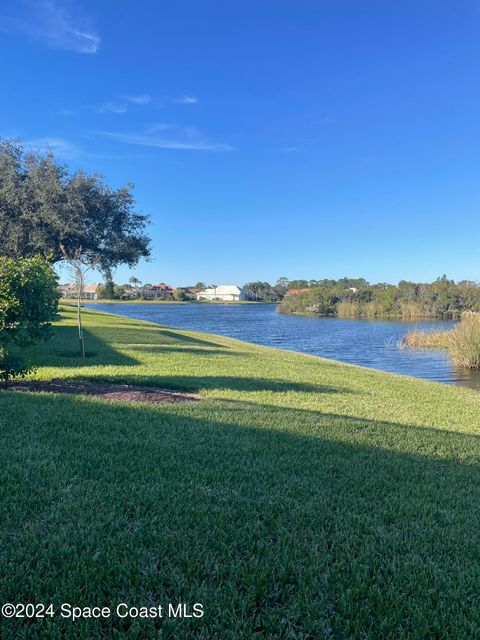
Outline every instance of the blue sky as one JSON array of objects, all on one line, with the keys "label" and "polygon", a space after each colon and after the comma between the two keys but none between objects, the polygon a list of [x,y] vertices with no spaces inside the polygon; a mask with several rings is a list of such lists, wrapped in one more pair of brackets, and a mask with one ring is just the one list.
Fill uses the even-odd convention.
[{"label": "blue sky", "polygon": [[[242,283],[253,278],[274,281],[280,276],[312,278],[362,276],[372,281],[430,280],[444,273],[456,279],[480,279],[480,74],[480,3],[467,1],[257,0],[169,0],[161,1],[13,0],[0,6],[0,48],[3,94],[0,103],[0,135],[21,137],[35,148],[49,148],[72,166],[101,172],[114,187],[133,181],[139,209],[152,216],[153,262],[140,264],[134,272],[142,281],[187,284],[197,281]],[[124,282],[132,273],[119,268],[115,280]]]}]

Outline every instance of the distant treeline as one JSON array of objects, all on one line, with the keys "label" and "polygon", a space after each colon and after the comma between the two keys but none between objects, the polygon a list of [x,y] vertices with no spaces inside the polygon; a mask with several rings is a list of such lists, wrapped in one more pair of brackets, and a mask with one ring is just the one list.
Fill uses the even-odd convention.
[{"label": "distant treeline", "polygon": [[292,313],[336,316],[345,318],[354,317],[376,318],[397,317],[406,319],[425,318],[435,318],[452,319],[459,318],[464,311],[480,311],[480,285],[470,281],[455,282],[444,276],[431,283],[417,283],[406,281],[400,281],[397,286],[385,283],[371,284],[362,279],[321,280],[296,292],[289,292],[283,299],[279,306],[279,311],[287,314]]}]

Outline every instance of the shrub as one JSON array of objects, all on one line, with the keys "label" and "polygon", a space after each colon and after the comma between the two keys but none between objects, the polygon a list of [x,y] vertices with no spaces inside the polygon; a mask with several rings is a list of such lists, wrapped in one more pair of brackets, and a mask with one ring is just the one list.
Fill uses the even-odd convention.
[{"label": "shrub", "polygon": [[49,262],[39,256],[14,260],[0,256],[0,379],[6,380],[11,377],[24,375],[31,369],[24,364],[21,352],[28,346],[49,338],[51,334],[51,323],[56,314],[59,299],[57,278]]}]

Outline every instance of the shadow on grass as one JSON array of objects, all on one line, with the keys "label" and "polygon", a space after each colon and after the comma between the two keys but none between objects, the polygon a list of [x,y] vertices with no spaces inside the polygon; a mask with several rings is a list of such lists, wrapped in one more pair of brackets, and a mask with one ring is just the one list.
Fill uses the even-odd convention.
[{"label": "shadow on grass", "polygon": [[206,340],[198,338],[195,338],[189,335],[180,334],[160,326],[158,329],[162,337],[166,337],[176,342],[179,342],[183,344],[195,345],[199,345],[209,347],[220,347],[224,349],[230,349],[227,346],[210,340]]},{"label": "shadow on grass", "polygon": [[77,327],[72,326],[56,326],[53,339],[46,343],[38,345],[28,350],[28,357],[35,366],[58,366],[72,368],[105,365],[137,365],[139,361],[113,348],[100,337],[101,331],[92,332],[88,329],[84,329],[84,336],[86,355],[85,359],[80,356],[78,333]]},{"label": "shadow on grass", "polygon": [[129,350],[137,351],[145,353],[168,353],[172,352],[181,353],[188,353],[202,355],[209,355],[213,356],[218,355],[227,355],[230,357],[248,357],[249,354],[244,352],[231,350],[227,347],[219,348],[212,346],[212,348],[204,348],[193,346],[177,346],[179,347],[152,344],[136,345],[129,345]]},{"label": "shadow on grass", "polygon": [[[355,393],[349,389],[339,388],[318,384],[287,381],[276,379],[254,377],[228,376],[191,376],[187,375],[183,376],[140,375],[127,373],[122,379],[123,382],[136,385],[155,386],[162,388],[183,390],[193,392],[200,392],[207,389],[212,390],[223,390],[253,392],[260,391],[310,393]],[[109,379],[108,374],[101,380],[119,381],[119,377],[117,373]]]},{"label": "shadow on grass", "polygon": [[[77,605],[129,603],[202,602],[208,614],[201,620],[141,620],[134,637],[203,638],[373,638],[478,637],[480,620],[476,606],[480,576],[480,500],[480,437],[407,425],[245,403],[227,402],[168,407],[125,406],[68,397],[20,396],[8,392],[2,398],[1,426],[4,442],[0,455],[4,491],[0,509],[2,583],[0,589],[2,601],[65,602],[75,593]],[[85,640],[94,637],[130,637],[132,621],[112,617],[98,620],[79,620],[74,625],[56,616],[49,623],[52,637]],[[2,640],[41,633],[45,620],[3,620]]]}]

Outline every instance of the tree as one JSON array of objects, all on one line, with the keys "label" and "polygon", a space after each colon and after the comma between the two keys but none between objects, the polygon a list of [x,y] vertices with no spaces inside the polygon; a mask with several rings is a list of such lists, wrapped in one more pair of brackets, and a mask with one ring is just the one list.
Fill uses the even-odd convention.
[{"label": "tree", "polygon": [[72,174],[65,165],[59,164],[51,153],[44,155],[26,151],[19,141],[0,140],[0,236],[2,240],[2,254],[12,258],[25,257],[40,254],[55,262],[65,259],[65,254],[73,256],[81,246],[84,255],[94,256],[98,266],[108,280],[113,269],[122,263],[134,267],[141,258],[148,258],[150,254],[150,240],[145,233],[148,217],[135,212],[135,203],[132,193],[133,185],[129,184],[119,189],[110,188],[100,175],[78,171]]},{"label": "tree", "polygon": [[282,298],[284,297],[286,293],[289,288],[289,280],[288,278],[283,276],[279,278],[273,287],[279,297]]},{"label": "tree", "polygon": [[85,346],[82,322],[81,307],[81,301],[83,297],[83,293],[86,273],[97,266],[98,262],[96,258],[84,253],[81,247],[73,253],[68,253],[63,244],[60,249],[64,252],[65,260],[72,269],[76,286],[77,298],[77,323],[80,351],[80,355],[84,358],[86,357]]},{"label": "tree", "polygon": [[40,341],[48,339],[51,335],[51,323],[55,317],[59,299],[57,278],[50,263],[39,256],[15,260],[0,256],[0,379],[6,380],[16,375],[25,375],[29,370],[17,352]]},{"label": "tree", "polygon": [[178,287],[174,290],[173,294],[173,298],[178,301],[183,301],[187,300],[187,295],[184,288]]},{"label": "tree", "polygon": [[142,284],[140,280],[134,276],[131,276],[129,279],[129,283],[133,286],[131,287],[137,288]]},{"label": "tree", "polygon": [[289,288],[292,289],[305,289],[310,287],[309,283],[310,282],[304,279],[296,279],[298,280],[293,280],[289,282]]},{"label": "tree", "polygon": [[246,283],[243,288],[250,300],[263,301],[275,302],[279,299],[280,295],[268,282],[258,281]]},{"label": "tree", "polygon": [[97,268],[103,273],[107,284],[112,281],[112,270],[120,264],[135,266],[141,258],[148,258],[150,254],[150,240],[144,232],[149,218],[136,212],[131,183],[117,190],[110,188],[101,176],[80,171],[71,174],[65,165],[59,164],[51,153],[44,156],[26,151],[20,142],[4,140],[0,142],[0,234],[3,254],[14,259],[39,254],[53,262],[64,260],[72,267],[78,284],[77,308],[78,325],[81,353],[85,354],[80,305],[85,275],[89,270]]},{"label": "tree", "polygon": [[115,299],[115,285],[111,277],[107,279],[103,288],[102,294],[105,299],[111,300]]}]

